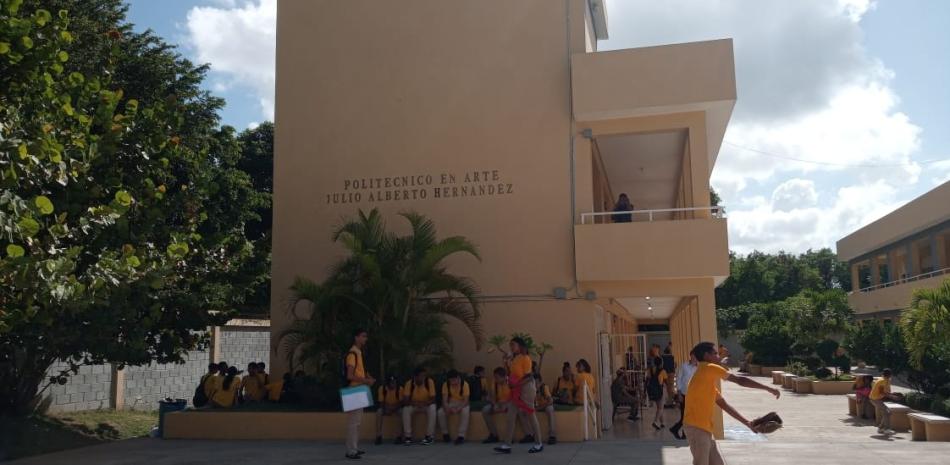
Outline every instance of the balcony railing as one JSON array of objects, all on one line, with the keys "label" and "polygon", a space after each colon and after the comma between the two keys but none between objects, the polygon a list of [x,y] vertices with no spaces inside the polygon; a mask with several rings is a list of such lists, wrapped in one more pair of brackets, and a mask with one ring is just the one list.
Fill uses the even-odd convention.
[{"label": "balcony railing", "polygon": [[[726,218],[725,206],[708,206],[706,207],[692,207],[664,209],[636,210],[616,212],[615,211],[605,212],[595,212],[581,213],[581,224],[588,224],[589,217],[592,223],[597,217],[611,217],[621,215],[631,215],[633,218],[646,216],[646,221],[654,221],[656,215],[671,213],[706,211],[710,212],[711,217],[723,219]],[[693,219],[691,218],[681,218],[684,219]],[[677,217],[671,220],[677,220]]]},{"label": "balcony railing", "polygon": [[945,268],[909,277],[904,278],[859,289],[857,292],[865,293],[902,284],[922,280],[946,274],[950,274],[950,268]]}]

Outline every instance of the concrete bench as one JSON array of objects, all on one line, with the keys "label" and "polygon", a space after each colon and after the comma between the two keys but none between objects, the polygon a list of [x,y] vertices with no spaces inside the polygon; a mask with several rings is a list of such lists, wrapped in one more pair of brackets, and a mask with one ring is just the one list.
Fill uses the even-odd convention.
[{"label": "concrete bench", "polygon": [[772,371],[772,383],[776,385],[781,385],[782,383],[782,378],[785,373],[784,371]]},{"label": "concrete bench", "polygon": [[[884,402],[891,414],[890,417],[890,425],[891,429],[902,431],[908,431],[912,428],[908,417],[910,413],[916,413],[911,408],[905,405],[891,402]],[[877,414],[877,409],[875,409],[875,421],[879,423],[880,419]]]},{"label": "concrete bench", "polygon": [[798,376],[792,373],[783,373],[782,378],[783,376],[782,386],[787,389],[794,390],[794,379],[798,377]]},{"label": "concrete bench", "polygon": [[938,415],[915,412],[907,414],[911,428],[913,441],[950,441],[950,418],[943,417]]},{"label": "concrete bench", "polygon": [[811,379],[804,377],[795,377],[793,380],[793,384],[794,392],[802,394],[809,393],[813,393],[813,383]]},{"label": "concrete bench", "polygon": [[857,403],[857,398],[856,394],[847,394],[848,410],[848,414],[852,416],[858,416]]}]

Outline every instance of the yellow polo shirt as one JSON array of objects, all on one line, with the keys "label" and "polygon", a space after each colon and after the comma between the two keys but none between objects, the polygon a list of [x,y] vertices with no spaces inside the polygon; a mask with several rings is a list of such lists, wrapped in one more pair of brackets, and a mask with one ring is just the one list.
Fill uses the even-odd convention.
[{"label": "yellow polo shirt", "polygon": [[[575,378],[576,382],[575,403],[583,404],[584,394],[583,386],[586,384],[590,387],[592,394],[596,395],[596,383],[594,377],[589,373],[577,373]],[[596,401],[596,399],[588,399],[591,401]]]},{"label": "yellow polo shirt", "polygon": [[217,405],[227,408],[233,406],[237,392],[240,388],[242,380],[240,376],[235,376],[232,381],[229,387],[226,390],[223,385],[224,377],[221,377],[221,380],[216,387],[216,389],[211,398]]},{"label": "yellow polo shirt", "polygon": [[221,377],[215,374],[206,374],[203,379],[202,384],[205,396],[210,399],[217,387],[221,380]]},{"label": "yellow polo shirt", "polygon": [[872,400],[881,400],[885,398],[886,394],[890,393],[891,388],[889,380],[882,378],[875,382],[870,393],[869,398]]},{"label": "yellow polo shirt", "polygon": [[283,379],[267,384],[264,387],[267,392],[267,396],[269,401],[276,402],[280,401],[284,383]]},{"label": "yellow polo shirt", "polygon": [[263,384],[258,376],[254,375],[255,376],[248,376],[244,378],[244,394],[248,400],[257,401],[262,400],[265,394]]},{"label": "yellow polo shirt", "polygon": [[427,402],[433,400],[436,395],[436,391],[434,382],[431,378],[427,378],[425,382],[425,387],[417,385],[413,387],[414,381],[410,379],[403,387],[403,396],[411,396],[410,401],[415,402]]},{"label": "yellow polo shirt", "polygon": [[532,370],[532,362],[530,356],[519,354],[512,359],[509,372],[511,377],[518,380],[522,379],[527,375],[531,374]]},{"label": "yellow polo shirt", "polygon": [[552,404],[553,402],[553,397],[550,388],[546,385],[539,386],[538,394],[536,397],[536,409],[543,409]]},{"label": "yellow polo shirt", "polygon": [[[359,378],[365,378],[365,371],[362,353],[359,348],[354,345],[350,349],[345,357],[345,363],[347,367],[354,367],[354,375]],[[362,383],[350,381],[350,386],[357,386],[362,384]]]},{"label": "yellow polo shirt", "polygon": [[467,402],[470,396],[470,389],[468,383],[463,380],[458,388],[453,388],[448,381],[442,387],[442,397],[443,401],[452,402]]},{"label": "yellow polo shirt", "polygon": [[505,403],[510,401],[511,394],[511,390],[507,383],[495,383],[492,390],[493,394],[493,403]]},{"label": "yellow polo shirt", "polygon": [[713,433],[713,416],[716,400],[720,396],[719,381],[729,378],[729,371],[719,365],[702,362],[688,384],[688,398],[685,409],[683,423]]},{"label": "yellow polo shirt", "polygon": [[401,402],[403,395],[403,389],[398,386],[394,389],[390,389],[385,386],[380,386],[378,389],[378,402],[390,408],[398,407]]}]

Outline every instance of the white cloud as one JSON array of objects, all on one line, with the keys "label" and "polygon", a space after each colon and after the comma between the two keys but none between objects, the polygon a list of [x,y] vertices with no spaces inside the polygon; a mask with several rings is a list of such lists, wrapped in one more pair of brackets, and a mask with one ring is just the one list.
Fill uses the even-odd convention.
[{"label": "white cloud", "polygon": [[213,83],[213,88],[220,91],[238,86],[249,88],[256,96],[260,105],[263,118],[273,120],[274,108],[276,26],[276,0],[257,0],[240,2],[236,0],[214,0],[215,6],[200,6],[192,8],[187,15],[188,42],[195,52],[197,62],[211,64],[212,69],[221,80]]},{"label": "white cloud", "polygon": [[814,182],[810,180],[795,178],[784,182],[776,188],[773,192],[771,200],[771,208],[778,211],[790,211],[801,208],[811,207],[817,204],[818,198]]}]

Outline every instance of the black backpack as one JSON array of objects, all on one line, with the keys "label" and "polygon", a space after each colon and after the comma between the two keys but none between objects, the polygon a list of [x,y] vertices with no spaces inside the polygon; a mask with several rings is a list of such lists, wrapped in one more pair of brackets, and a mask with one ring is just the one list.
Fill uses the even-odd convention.
[{"label": "black backpack", "polygon": [[482,388],[481,379],[475,375],[467,376],[467,382],[469,386],[470,390],[470,402],[479,402],[483,399],[484,393],[482,392]]},{"label": "black backpack", "polygon": [[208,375],[201,378],[193,396],[192,403],[194,407],[201,407],[206,406],[209,400],[205,392],[204,387],[205,382],[207,381],[207,377],[212,375]]}]

